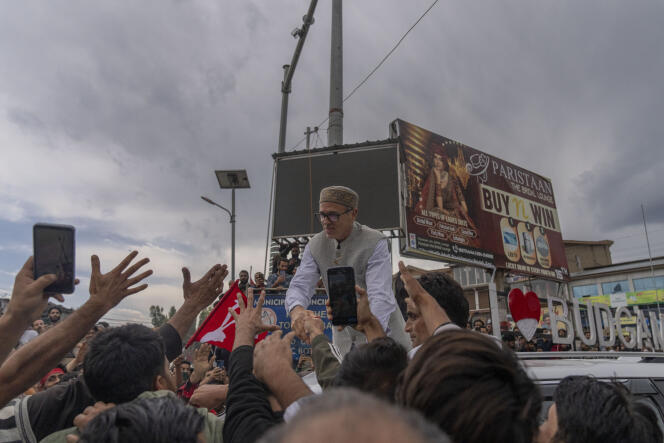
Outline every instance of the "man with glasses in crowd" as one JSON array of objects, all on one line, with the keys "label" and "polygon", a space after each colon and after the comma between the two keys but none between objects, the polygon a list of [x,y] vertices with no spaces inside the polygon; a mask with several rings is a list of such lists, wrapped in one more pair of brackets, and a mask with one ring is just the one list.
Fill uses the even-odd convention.
[{"label": "man with glasses in crowd", "polygon": [[[308,313],[306,309],[310,303],[317,283],[321,276],[327,288],[327,271],[330,267],[349,266],[354,268],[356,284],[367,290],[371,311],[380,322],[387,334],[409,350],[410,342],[404,331],[404,322],[392,291],[392,271],[391,256],[387,238],[379,232],[357,222],[359,195],[351,189],[343,186],[330,186],[320,192],[318,217],[324,230],[314,236],[306,246],[296,274],[290,283],[285,302],[294,330],[298,333],[303,327],[303,320]],[[341,330],[333,327],[333,341],[342,354],[346,354],[354,344],[366,343],[366,336],[352,327],[346,327]]]}]

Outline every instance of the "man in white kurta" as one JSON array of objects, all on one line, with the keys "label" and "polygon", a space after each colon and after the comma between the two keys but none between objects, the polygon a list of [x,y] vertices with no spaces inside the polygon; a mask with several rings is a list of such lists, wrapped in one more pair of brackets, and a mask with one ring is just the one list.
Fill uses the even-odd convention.
[{"label": "man in white kurta", "polygon": [[[302,260],[286,294],[286,308],[289,313],[294,328],[299,327],[297,320],[305,314],[318,281],[322,277],[327,288],[327,269],[336,266],[353,266],[355,273],[356,285],[366,288],[372,313],[378,319],[386,333],[409,350],[410,341],[404,331],[404,322],[392,291],[392,273],[391,256],[388,246],[388,239],[379,232],[356,222],[359,197],[353,190],[340,186],[333,186],[321,190],[319,205],[319,216],[324,230],[312,238],[305,248]],[[364,335],[351,327],[345,327],[341,332],[333,327],[333,341],[343,355],[354,345],[366,342]]]}]

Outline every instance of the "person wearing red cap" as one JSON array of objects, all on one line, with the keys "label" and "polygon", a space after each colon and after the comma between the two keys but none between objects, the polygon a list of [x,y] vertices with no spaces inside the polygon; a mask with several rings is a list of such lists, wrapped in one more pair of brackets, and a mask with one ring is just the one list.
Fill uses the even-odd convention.
[{"label": "person wearing red cap", "polygon": [[40,381],[39,385],[40,391],[46,390],[54,386],[59,383],[62,376],[65,372],[60,368],[56,367],[47,373]]}]

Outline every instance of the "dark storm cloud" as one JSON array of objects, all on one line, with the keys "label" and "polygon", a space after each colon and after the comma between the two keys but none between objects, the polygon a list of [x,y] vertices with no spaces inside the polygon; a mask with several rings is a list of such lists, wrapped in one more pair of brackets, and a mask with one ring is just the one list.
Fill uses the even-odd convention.
[{"label": "dark storm cloud", "polygon": [[[12,125],[57,148],[63,135],[90,151],[101,152],[118,172],[117,181],[132,183],[130,195],[118,195],[114,189],[101,189],[81,204],[86,213],[100,207],[109,218],[121,215],[128,197],[148,213],[177,215],[173,241],[222,254],[230,233],[226,214],[200,201],[202,193],[229,207],[231,192],[219,190],[212,170],[246,168],[253,188],[237,192],[238,243],[255,246],[262,261],[272,169],[271,153],[277,150],[282,65],[290,61],[296,42],[288,33],[300,25],[309,1],[158,1],[122,2],[103,0],[5,3],[0,18],[0,95],[4,109],[0,114]],[[397,116],[552,178],[565,237],[608,236],[612,231],[640,222],[639,199],[648,202],[649,219],[661,221],[664,210],[657,190],[662,188],[662,134],[664,58],[661,51],[663,3],[652,1],[561,1],[549,3],[510,0],[503,2],[440,1],[384,65],[345,105],[345,142],[385,139],[389,122]],[[344,89],[347,93],[366,75],[429,5],[429,0],[408,1],[345,2],[344,7]],[[289,110],[287,148],[302,138],[305,127],[317,124],[328,114],[330,3],[320,2],[294,78]],[[326,145],[325,123],[316,142]],[[160,241],[167,234],[160,232],[149,240]]]}]

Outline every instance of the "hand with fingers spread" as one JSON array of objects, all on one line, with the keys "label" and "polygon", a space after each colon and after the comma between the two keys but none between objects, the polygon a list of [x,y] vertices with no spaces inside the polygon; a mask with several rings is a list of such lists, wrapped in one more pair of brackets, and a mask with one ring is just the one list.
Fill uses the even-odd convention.
[{"label": "hand with fingers spread", "polygon": [[211,366],[209,362],[209,356],[211,349],[211,345],[204,343],[196,350],[194,356],[193,367],[193,371],[190,376],[190,382],[193,384],[199,383],[204,377],[206,373],[210,368]]},{"label": "hand with fingers spread", "polygon": [[246,345],[253,345],[254,341],[254,336],[265,331],[276,331],[280,328],[275,325],[269,325],[262,323],[262,308],[265,298],[265,290],[261,291],[257,304],[254,307],[254,289],[250,287],[247,291],[247,302],[246,307],[241,293],[237,297],[240,312],[236,313],[234,309],[228,308],[235,321],[235,339],[233,349]]},{"label": "hand with fingers spread", "polygon": [[191,282],[191,278],[190,271],[185,267],[182,268],[183,278],[183,289],[184,303],[177,311],[174,316],[169,319],[168,324],[176,330],[182,339],[186,336],[187,332],[196,319],[200,312],[212,303],[218,295],[222,293],[223,287],[223,281],[228,273],[226,265],[222,265],[216,264],[200,279],[195,282]]},{"label": "hand with fingers spread", "polygon": [[439,326],[445,323],[449,323],[450,320],[446,312],[430,294],[422,287],[417,279],[411,275],[404,263],[400,260],[399,267],[401,278],[410,300],[418,308],[428,332],[431,336]]},{"label": "hand with fingers spread", "polygon": [[228,273],[226,265],[215,264],[202,278],[192,283],[190,272],[186,267],[182,267],[183,279],[183,292],[185,303],[191,304],[201,310],[210,305],[223,290],[223,282]]},{"label": "hand with fingers spread", "polygon": [[138,255],[138,251],[133,251],[126,257],[112,270],[105,274],[101,273],[99,256],[93,255],[91,259],[92,271],[90,281],[90,302],[98,303],[102,305],[108,310],[115,306],[126,297],[144,290],[148,285],[144,283],[138,286],[134,286],[152,274],[152,270],[146,271],[134,277],[132,277],[139,269],[149,262],[149,258],[143,258],[134,264],[129,266],[133,259]]}]

